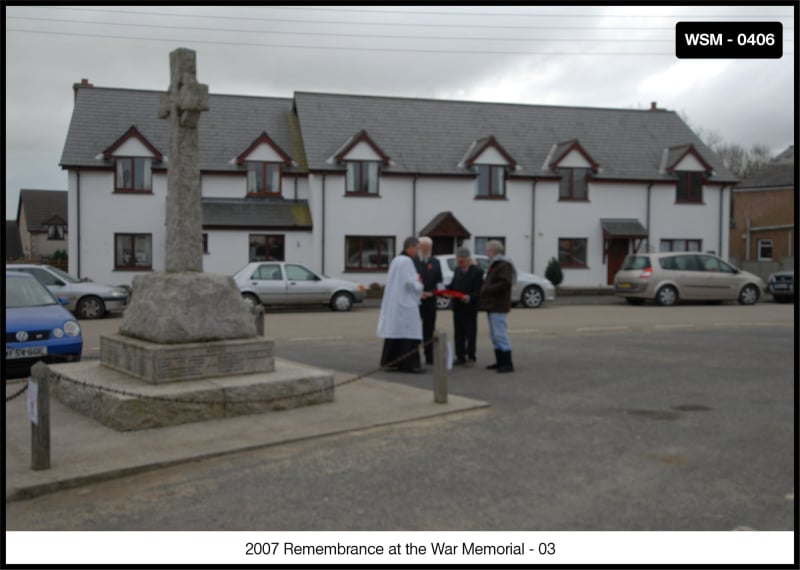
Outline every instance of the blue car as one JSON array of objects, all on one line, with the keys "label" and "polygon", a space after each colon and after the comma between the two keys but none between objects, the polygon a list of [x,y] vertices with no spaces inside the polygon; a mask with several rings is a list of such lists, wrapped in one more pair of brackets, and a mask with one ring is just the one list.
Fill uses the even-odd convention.
[{"label": "blue car", "polygon": [[58,299],[32,275],[6,270],[5,287],[6,327],[5,332],[5,379],[29,376],[31,367],[38,361],[49,363],[80,361],[83,344],[81,329],[73,315],[64,308],[63,304],[68,303],[68,299]]}]

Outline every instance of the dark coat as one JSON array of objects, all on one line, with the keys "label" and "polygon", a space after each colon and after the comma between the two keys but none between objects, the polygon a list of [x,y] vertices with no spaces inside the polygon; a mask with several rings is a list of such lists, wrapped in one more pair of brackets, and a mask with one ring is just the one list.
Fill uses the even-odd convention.
[{"label": "dark coat", "polygon": [[453,301],[453,307],[468,307],[477,310],[478,308],[480,294],[483,281],[483,273],[480,268],[475,265],[469,265],[465,273],[459,266],[455,268],[453,277],[451,282],[447,288],[453,290],[469,295],[470,299],[469,303],[465,304],[457,300]]},{"label": "dark coat", "polygon": [[424,291],[429,292],[435,292],[438,284],[443,282],[443,276],[440,263],[438,259],[431,257],[424,263],[418,257],[413,259],[423,282]]},{"label": "dark coat", "polygon": [[480,294],[480,300],[479,307],[481,311],[504,313],[510,312],[511,308],[511,293],[514,277],[514,270],[510,262],[504,260],[493,260],[488,269]]}]

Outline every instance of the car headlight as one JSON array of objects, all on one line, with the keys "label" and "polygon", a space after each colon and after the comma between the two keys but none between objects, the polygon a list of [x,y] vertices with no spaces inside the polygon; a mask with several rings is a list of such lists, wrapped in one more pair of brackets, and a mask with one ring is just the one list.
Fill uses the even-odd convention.
[{"label": "car headlight", "polygon": [[125,297],[126,295],[127,294],[123,292],[118,290],[114,290],[111,294],[112,297]]},{"label": "car headlight", "polygon": [[64,335],[64,331],[60,328],[57,328],[53,329],[52,333],[55,338],[62,338]]},{"label": "car headlight", "polygon": [[82,333],[79,324],[75,321],[67,321],[64,325],[64,330],[68,336],[73,337],[78,336]]}]

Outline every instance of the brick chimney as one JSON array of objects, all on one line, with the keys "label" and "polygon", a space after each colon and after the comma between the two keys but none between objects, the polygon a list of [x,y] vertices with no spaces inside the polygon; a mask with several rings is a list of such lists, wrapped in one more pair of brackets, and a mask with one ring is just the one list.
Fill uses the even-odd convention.
[{"label": "brick chimney", "polygon": [[651,106],[650,110],[652,111],[656,111],[661,110],[657,108],[657,103],[658,102],[655,101],[651,102]]},{"label": "brick chimney", "polygon": [[80,83],[74,83],[73,85],[74,95],[74,99],[77,99],[78,90],[82,88],[91,88],[95,86],[90,83],[88,79],[82,78]]}]

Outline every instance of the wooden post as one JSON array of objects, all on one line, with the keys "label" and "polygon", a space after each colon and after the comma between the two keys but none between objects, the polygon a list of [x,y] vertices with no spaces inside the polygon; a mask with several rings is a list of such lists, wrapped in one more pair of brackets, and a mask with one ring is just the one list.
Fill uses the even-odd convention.
[{"label": "wooden post", "polygon": [[28,400],[29,418],[31,422],[31,470],[45,470],[50,468],[50,397],[49,370],[46,365],[40,362],[33,367],[29,381],[28,393]]},{"label": "wooden post", "polygon": [[434,334],[434,402],[442,404],[447,403],[447,333],[437,329]]}]

